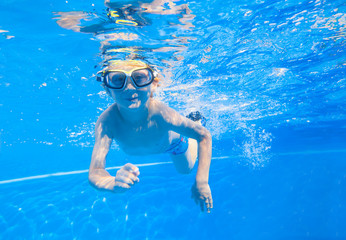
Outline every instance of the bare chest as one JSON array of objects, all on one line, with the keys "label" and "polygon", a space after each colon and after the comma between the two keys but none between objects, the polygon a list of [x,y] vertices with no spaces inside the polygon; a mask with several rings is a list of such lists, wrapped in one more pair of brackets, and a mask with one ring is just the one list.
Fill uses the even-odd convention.
[{"label": "bare chest", "polygon": [[169,141],[168,131],[164,129],[158,125],[154,122],[149,122],[148,124],[141,126],[134,127],[132,126],[120,126],[119,133],[116,137],[116,141],[124,152],[130,155],[141,155],[154,154],[163,152],[166,146],[168,145]]}]

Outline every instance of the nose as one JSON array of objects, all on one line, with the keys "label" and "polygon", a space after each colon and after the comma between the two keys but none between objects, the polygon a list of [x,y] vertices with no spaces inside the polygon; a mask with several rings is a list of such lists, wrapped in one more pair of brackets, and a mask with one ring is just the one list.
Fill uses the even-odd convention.
[{"label": "nose", "polygon": [[131,77],[127,76],[126,83],[124,90],[135,90],[136,88],[133,83]]}]

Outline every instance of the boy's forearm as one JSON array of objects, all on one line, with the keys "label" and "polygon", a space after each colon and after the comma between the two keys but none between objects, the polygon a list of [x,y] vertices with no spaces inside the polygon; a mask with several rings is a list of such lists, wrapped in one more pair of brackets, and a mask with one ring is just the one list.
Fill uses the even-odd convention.
[{"label": "boy's forearm", "polygon": [[210,134],[207,135],[207,136],[202,139],[199,143],[198,152],[199,159],[197,172],[196,177],[196,182],[199,183],[208,183],[209,179],[209,172],[211,160],[212,146],[212,140]]}]

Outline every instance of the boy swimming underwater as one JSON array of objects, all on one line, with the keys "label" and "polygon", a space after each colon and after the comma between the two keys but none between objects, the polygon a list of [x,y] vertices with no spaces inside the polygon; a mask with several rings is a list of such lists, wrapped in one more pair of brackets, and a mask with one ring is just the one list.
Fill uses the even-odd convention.
[{"label": "boy swimming underwater", "polygon": [[182,116],[161,102],[154,99],[152,95],[159,81],[154,72],[148,65],[143,62],[135,60],[127,60],[125,61],[110,61],[108,67],[100,72],[104,87],[108,94],[114,99],[115,103],[102,113],[95,126],[95,142],[89,172],[89,181],[95,187],[101,190],[107,190],[115,192],[123,192],[131,188],[139,179],[139,170],[135,165],[128,163],[118,170],[115,177],[111,176],[105,169],[106,157],[108,153],[113,139],[117,142],[122,150],[129,155],[142,155],[164,153],[169,153],[178,172],[185,174],[190,172],[193,168],[198,154],[199,159],[195,182],[192,187],[192,197],[202,210],[209,212],[213,207],[211,191],[208,183],[211,158],[211,150],[212,140],[209,131],[196,122]]}]

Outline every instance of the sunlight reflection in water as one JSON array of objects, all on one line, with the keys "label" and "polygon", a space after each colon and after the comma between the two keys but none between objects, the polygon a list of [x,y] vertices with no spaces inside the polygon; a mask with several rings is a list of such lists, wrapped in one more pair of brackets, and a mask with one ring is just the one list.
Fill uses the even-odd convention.
[{"label": "sunlight reflection in water", "polygon": [[[215,138],[235,138],[235,149],[243,152],[243,156],[256,166],[268,160],[272,138],[269,128],[284,124],[307,124],[314,123],[314,114],[321,111],[333,99],[340,99],[344,94],[339,91],[340,84],[317,92],[313,90],[325,85],[323,77],[315,78],[318,73],[328,75],[329,63],[335,61],[330,52],[343,39],[345,26],[345,15],[336,8],[324,6],[318,1],[311,1],[307,6],[297,5],[294,10],[289,3],[259,3],[251,5],[244,4],[224,6],[221,10],[213,8],[213,4],[193,3],[166,0],[141,3],[135,1],[127,2],[105,3],[109,10],[103,11],[85,12],[87,11],[56,12],[54,18],[61,27],[75,31],[92,35],[91,39],[100,43],[100,68],[110,59],[138,58],[147,61],[159,70],[164,79],[155,96],[185,115],[194,110],[199,110],[209,117],[207,125]],[[69,138],[71,143],[82,142],[85,147],[92,136],[92,128],[84,123],[75,129],[71,128]],[[327,91],[331,92],[327,101],[319,105],[312,105],[311,98],[324,96]],[[313,63],[319,64],[323,56],[327,72],[316,67]],[[110,101],[98,104],[102,110]],[[334,112],[342,119],[346,116],[341,112]],[[339,64],[340,70],[345,67]],[[237,135],[232,134],[236,130]]]}]

